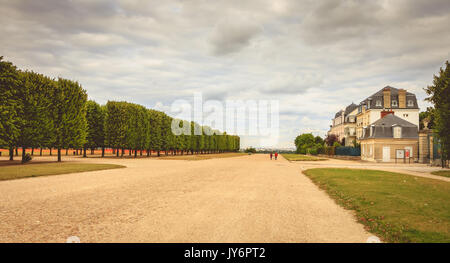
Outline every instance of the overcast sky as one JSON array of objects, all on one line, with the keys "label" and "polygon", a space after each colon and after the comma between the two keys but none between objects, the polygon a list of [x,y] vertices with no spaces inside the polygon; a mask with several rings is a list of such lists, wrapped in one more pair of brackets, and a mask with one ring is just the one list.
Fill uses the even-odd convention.
[{"label": "overcast sky", "polygon": [[[323,136],[328,129],[335,112],[353,102],[357,103],[387,85],[405,89],[416,94],[422,109],[429,105],[422,101],[427,96],[422,89],[430,84],[433,76],[450,56],[450,0],[396,1],[299,1],[254,1],[250,0],[200,1],[169,1],[125,0],[121,1],[61,0],[0,0],[0,54],[22,69],[29,69],[54,77],[59,76],[79,81],[88,92],[90,98],[102,104],[109,100],[124,100],[167,111],[174,100],[193,96],[193,92],[202,92],[204,99],[224,100],[229,99],[274,99],[280,102],[280,138],[277,147],[292,147],[295,136],[306,131]],[[257,138],[244,137],[241,142],[242,146],[258,146]]]}]

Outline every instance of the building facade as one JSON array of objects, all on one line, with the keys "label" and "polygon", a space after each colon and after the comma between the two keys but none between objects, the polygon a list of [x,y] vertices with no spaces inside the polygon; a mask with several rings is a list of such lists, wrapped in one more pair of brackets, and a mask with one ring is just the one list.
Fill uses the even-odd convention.
[{"label": "building facade", "polygon": [[363,160],[381,162],[413,162],[418,161],[419,155],[419,139],[418,126],[399,117],[390,112],[382,118],[374,122],[367,127],[362,129],[362,136],[360,137],[361,149],[361,159]]},{"label": "building facade", "polygon": [[409,122],[419,127],[419,109],[416,97],[414,94],[410,93],[403,89],[398,89],[388,86],[387,86],[364,100],[359,104],[358,109],[356,124],[356,136],[358,143],[363,135],[363,130],[369,126],[372,123],[382,118],[388,114],[392,114]]},{"label": "building facade", "polygon": [[329,135],[334,134],[344,146],[352,146],[353,142],[356,138],[356,115],[358,106],[356,104],[352,103],[345,108],[337,112],[332,120],[332,124],[328,133]]}]

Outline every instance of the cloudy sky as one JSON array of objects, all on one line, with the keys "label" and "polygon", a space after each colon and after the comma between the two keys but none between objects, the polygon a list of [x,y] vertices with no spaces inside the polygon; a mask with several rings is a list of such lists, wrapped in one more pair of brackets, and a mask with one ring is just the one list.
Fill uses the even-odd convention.
[{"label": "cloudy sky", "polygon": [[[125,0],[121,1],[61,0],[0,0],[0,54],[20,68],[33,70],[54,77],[61,77],[78,80],[88,92],[90,98],[102,104],[109,100],[124,100],[167,111],[174,100],[192,97],[194,92],[201,92],[204,99],[278,100],[280,104],[280,138],[276,147],[292,147],[295,136],[305,131],[324,136],[335,112],[352,102],[358,102],[387,85],[405,89],[416,94],[421,108],[426,108],[424,88],[431,83],[432,77],[450,56],[450,1],[446,0],[317,1],[281,1],[226,0],[222,1],[169,1]],[[256,137],[243,137],[242,146],[259,146]]]}]

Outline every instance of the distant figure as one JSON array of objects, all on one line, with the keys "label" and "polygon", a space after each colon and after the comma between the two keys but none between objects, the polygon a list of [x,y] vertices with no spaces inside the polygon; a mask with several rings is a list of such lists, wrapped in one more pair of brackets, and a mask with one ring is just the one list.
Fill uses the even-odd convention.
[{"label": "distant figure", "polygon": [[270,156],[271,161],[272,159],[272,157],[273,155],[271,151]]},{"label": "distant figure", "polygon": [[275,160],[277,160],[278,154],[278,152],[275,152]]}]

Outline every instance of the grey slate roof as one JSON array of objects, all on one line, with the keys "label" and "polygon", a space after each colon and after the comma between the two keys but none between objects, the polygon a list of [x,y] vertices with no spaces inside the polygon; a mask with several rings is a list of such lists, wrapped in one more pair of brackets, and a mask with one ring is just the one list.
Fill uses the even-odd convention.
[{"label": "grey slate roof", "polygon": [[[380,138],[393,138],[393,128],[399,126],[402,128],[401,138],[418,138],[418,129],[417,125],[415,125],[399,117],[392,114],[389,114],[384,117],[376,121],[364,129],[364,137],[361,139]],[[370,129],[372,129],[372,136],[370,136]]]},{"label": "grey slate roof", "polygon": [[346,107],[344,113],[346,117],[349,114],[358,107],[357,105],[352,102],[351,104]]},{"label": "grey slate roof", "polygon": [[344,117],[348,115],[351,112],[359,106],[357,105],[352,102],[352,103],[345,108],[345,110],[341,110],[339,111],[335,114],[335,118],[339,117],[340,116],[344,113]]},{"label": "grey slate roof", "polygon": [[344,110],[342,110],[338,111],[335,115],[335,119],[336,118],[342,115],[343,111]]},{"label": "grey slate roof", "polygon": [[393,125],[404,127],[416,127],[417,129],[417,125],[416,125],[401,118],[393,114],[387,114],[387,115],[380,119],[372,123],[371,125],[376,126],[386,126],[384,127],[391,126],[395,126]]},{"label": "grey slate roof", "polygon": [[[368,108],[381,109],[383,109],[384,105],[384,100],[383,91],[385,88],[389,88],[391,92],[391,100],[396,100],[397,102],[397,106],[391,106],[392,110],[393,109],[399,108],[398,103],[399,102],[398,98],[398,94],[399,90],[396,88],[390,86],[386,86],[370,96],[363,100],[359,105],[359,107],[361,107],[366,104]],[[406,108],[413,109],[418,109],[418,105],[417,100],[415,94],[408,92],[406,92]],[[408,101],[410,100],[414,101],[413,102],[413,106],[408,106]],[[376,106],[376,105],[377,100],[381,102],[381,106]]]}]

